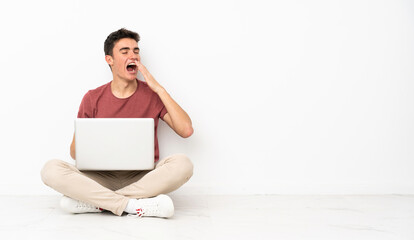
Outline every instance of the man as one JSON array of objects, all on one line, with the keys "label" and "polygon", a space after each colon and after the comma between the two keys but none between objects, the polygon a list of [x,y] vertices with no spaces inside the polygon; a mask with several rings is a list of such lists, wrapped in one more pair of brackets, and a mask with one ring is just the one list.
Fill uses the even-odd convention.
[{"label": "man", "polygon": [[[193,166],[190,160],[183,154],[176,154],[160,160],[157,136],[158,119],[160,118],[164,121],[179,135],[184,138],[191,136],[193,132],[191,119],[187,114],[171,97],[167,92],[153,77],[141,62],[138,45],[140,38],[137,33],[125,29],[121,29],[110,34],[104,43],[105,59],[111,69],[113,77],[112,81],[93,90],[88,91],[83,98],[78,113],[78,118],[153,118],[155,125],[155,169],[148,171],[80,171],[73,165],[57,159],[49,160],[41,170],[41,176],[44,183],[64,195],[61,200],[60,204],[63,209],[72,213],[101,212],[106,209],[119,216],[125,212],[133,216],[144,216],[171,217],[174,212],[172,200],[165,194],[177,189],[190,179],[193,173]],[[75,135],[70,148],[70,155],[75,161]],[[137,79],[137,72],[142,72],[145,82]]]}]

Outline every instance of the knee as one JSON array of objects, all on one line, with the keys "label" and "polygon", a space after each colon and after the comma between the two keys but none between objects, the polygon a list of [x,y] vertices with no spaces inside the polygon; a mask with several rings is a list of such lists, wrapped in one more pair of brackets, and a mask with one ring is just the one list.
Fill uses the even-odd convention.
[{"label": "knee", "polygon": [[192,177],[193,173],[193,169],[194,167],[192,161],[184,154],[175,154],[174,157],[176,162],[179,166],[177,169],[177,170],[180,174],[182,176],[187,180],[188,180]]},{"label": "knee", "polygon": [[41,178],[44,183],[49,186],[50,186],[55,183],[56,183],[59,178],[58,175],[59,171],[58,170],[64,165],[64,161],[56,159],[53,159],[46,162],[41,170]]}]

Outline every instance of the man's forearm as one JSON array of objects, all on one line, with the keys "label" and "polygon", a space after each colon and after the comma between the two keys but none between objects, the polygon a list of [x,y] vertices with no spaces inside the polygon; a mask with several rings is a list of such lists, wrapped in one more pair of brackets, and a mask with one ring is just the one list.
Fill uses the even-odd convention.
[{"label": "man's forearm", "polygon": [[76,160],[75,158],[76,156],[75,141],[75,134],[74,134],[72,142],[70,148],[70,154],[73,159]]},{"label": "man's forearm", "polygon": [[74,148],[72,149],[71,147],[70,152],[70,154],[73,159],[76,160],[75,157],[76,157],[76,153]]},{"label": "man's forearm", "polygon": [[183,136],[189,136],[193,133],[192,122],[190,118],[186,112],[177,104],[164,88],[160,88],[160,89],[157,93],[166,108],[169,115],[171,119],[174,130],[180,135]]}]

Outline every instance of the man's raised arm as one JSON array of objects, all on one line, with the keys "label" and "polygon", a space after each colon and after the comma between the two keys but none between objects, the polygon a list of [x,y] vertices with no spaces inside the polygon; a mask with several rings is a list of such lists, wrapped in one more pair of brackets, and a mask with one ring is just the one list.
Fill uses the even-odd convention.
[{"label": "man's raised arm", "polygon": [[164,114],[163,120],[179,135],[184,138],[190,137],[194,131],[192,127],[192,122],[190,118],[186,112],[178,105],[168,93],[153,77],[146,68],[140,61],[136,61],[139,70],[144,77],[149,87],[156,93],[157,93],[166,108],[168,113]]}]

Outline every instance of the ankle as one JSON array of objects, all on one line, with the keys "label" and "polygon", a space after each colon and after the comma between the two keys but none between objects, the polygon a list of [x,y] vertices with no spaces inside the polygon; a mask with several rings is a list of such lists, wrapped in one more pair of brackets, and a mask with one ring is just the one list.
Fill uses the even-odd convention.
[{"label": "ankle", "polygon": [[137,199],[129,199],[129,200],[125,209],[124,208],[124,212],[131,214],[136,214],[138,210],[137,211],[138,201]]}]

